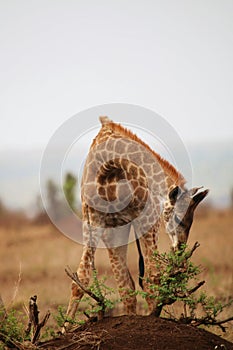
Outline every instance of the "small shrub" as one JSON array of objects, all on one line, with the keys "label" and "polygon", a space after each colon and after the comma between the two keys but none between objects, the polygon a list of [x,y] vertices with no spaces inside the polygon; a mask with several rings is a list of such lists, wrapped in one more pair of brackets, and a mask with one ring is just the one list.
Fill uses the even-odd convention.
[{"label": "small shrub", "polygon": [[[197,281],[201,270],[200,266],[194,265],[190,260],[193,253],[199,245],[197,242],[190,251],[184,244],[180,251],[173,251],[166,253],[160,254],[156,251],[153,257],[154,262],[159,273],[156,277],[156,283],[149,280],[146,281],[149,285],[151,292],[139,292],[144,298],[149,297],[155,299],[156,305],[155,315],[160,317],[162,310],[166,305],[170,305],[180,301],[183,307],[183,311],[178,319],[179,321],[197,326],[202,325],[218,325],[224,332],[225,330],[224,323],[233,320],[233,316],[223,320],[218,320],[217,318],[222,312],[224,310],[233,304],[233,299],[230,299],[227,303],[223,303],[212,296],[208,296],[203,292],[198,294],[197,291],[204,285],[205,281]],[[173,314],[169,312],[169,317],[177,321],[177,317]]]},{"label": "small shrub", "polygon": [[16,344],[24,341],[24,327],[20,319],[23,316],[19,313],[12,309],[7,312],[3,309],[0,309],[0,340],[2,343],[2,349],[4,349],[4,344],[11,347]]},{"label": "small shrub", "polygon": [[110,299],[111,296],[116,294],[116,290],[107,286],[105,283],[107,278],[106,276],[102,277],[99,281],[98,277],[98,273],[95,269],[93,272],[93,281],[89,288],[90,290],[101,302],[99,303],[94,302],[93,298],[89,296],[86,297],[85,300],[88,304],[88,308],[85,311],[85,315],[89,315],[89,316],[97,314],[100,312],[105,312],[114,308],[115,306],[119,301],[119,299],[114,300]]}]

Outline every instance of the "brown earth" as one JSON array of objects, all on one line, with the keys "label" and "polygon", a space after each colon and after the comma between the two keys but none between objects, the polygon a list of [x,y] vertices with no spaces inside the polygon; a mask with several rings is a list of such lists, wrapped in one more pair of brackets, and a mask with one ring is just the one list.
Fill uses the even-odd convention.
[{"label": "brown earth", "polygon": [[40,344],[40,348],[52,350],[55,349],[67,349],[71,350],[76,349],[88,350],[92,349],[107,350],[135,350],[139,349],[148,350],[206,350],[215,350],[213,349],[229,350],[233,349],[233,344],[225,340],[218,336],[203,329],[199,329],[195,327],[152,316],[120,316],[118,317],[105,318],[101,321],[84,325],[72,332],[53,340]]}]

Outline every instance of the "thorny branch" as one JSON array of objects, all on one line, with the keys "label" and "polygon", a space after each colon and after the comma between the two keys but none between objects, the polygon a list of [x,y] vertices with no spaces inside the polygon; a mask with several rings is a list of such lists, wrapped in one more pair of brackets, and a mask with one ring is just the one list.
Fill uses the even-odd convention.
[{"label": "thorny branch", "polygon": [[102,295],[102,293],[98,294],[101,296],[99,296],[94,293],[88,288],[86,288],[80,281],[77,272],[72,272],[72,271],[68,266],[65,270],[66,273],[82,290],[93,299],[94,299],[101,308],[101,312],[98,313],[98,319],[102,319],[105,311],[105,307],[104,298]]}]

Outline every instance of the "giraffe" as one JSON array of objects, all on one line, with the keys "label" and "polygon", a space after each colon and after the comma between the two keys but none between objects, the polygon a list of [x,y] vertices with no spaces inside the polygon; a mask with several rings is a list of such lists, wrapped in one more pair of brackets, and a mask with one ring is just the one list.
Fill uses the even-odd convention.
[{"label": "giraffe", "polygon": [[[127,314],[132,315],[136,314],[136,295],[129,292],[135,290],[135,284],[127,266],[127,246],[131,227],[133,227],[139,251],[140,257],[142,258],[140,243],[142,244],[144,258],[141,262],[141,269],[140,274],[145,277],[140,284],[144,290],[150,293],[149,283],[156,275],[155,267],[151,258],[157,248],[158,234],[162,217],[165,223],[166,230],[171,240],[173,249],[178,249],[182,243],[186,243],[193,220],[194,210],[207,194],[208,190],[200,192],[198,187],[187,191],[185,186],[186,180],[176,169],[129,130],[112,121],[107,117],[99,117],[102,127],[92,143],[86,161],[83,172],[81,188],[83,231],[83,252],[77,272],[80,281],[84,286],[88,285],[90,278],[92,257],[100,239],[104,242],[107,249],[114,277]],[[70,300],[67,312],[68,318],[74,318],[79,303],[84,293],[73,281]],[[155,308],[155,301],[148,295],[147,301],[149,312],[152,313]]]}]

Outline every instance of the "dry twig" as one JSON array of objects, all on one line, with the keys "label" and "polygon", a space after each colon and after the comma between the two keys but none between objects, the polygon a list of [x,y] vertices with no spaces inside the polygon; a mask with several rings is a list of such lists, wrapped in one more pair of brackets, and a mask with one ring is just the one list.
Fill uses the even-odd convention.
[{"label": "dry twig", "polygon": [[87,288],[80,282],[77,272],[72,272],[72,271],[68,266],[65,270],[66,273],[82,290],[93,299],[94,299],[101,308],[101,309],[98,314],[98,318],[99,320],[103,318],[105,310],[105,308],[104,297],[103,297],[101,292],[98,294],[101,296],[98,296],[91,291],[91,290]]},{"label": "dry twig", "polygon": [[39,340],[40,336],[41,329],[44,327],[48,320],[50,316],[50,312],[48,311],[41,322],[39,322],[39,312],[38,307],[36,301],[37,301],[37,297],[36,295],[32,297],[31,296],[29,303],[29,320],[27,328],[25,332],[26,337],[30,335],[31,331],[32,333],[31,342],[34,344]]},{"label": "dry twig", "polygon": [[188,317],[180,318],[179,321],[186,324],[192,324],[192,325],[197,327],[201,325],[212,326],[216,326],[220,327],[223,332],[226,332],[226,327],[222,325],[233,320],[233,317],[230,317],[226,319],[222,320],[217,320],[212,317],[207,316],[202,318],[198,318]]}]

